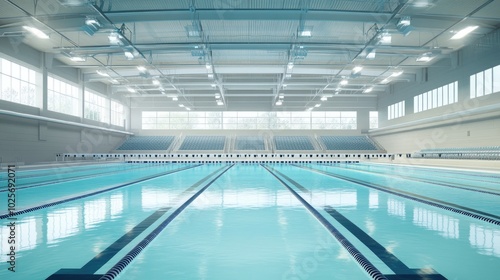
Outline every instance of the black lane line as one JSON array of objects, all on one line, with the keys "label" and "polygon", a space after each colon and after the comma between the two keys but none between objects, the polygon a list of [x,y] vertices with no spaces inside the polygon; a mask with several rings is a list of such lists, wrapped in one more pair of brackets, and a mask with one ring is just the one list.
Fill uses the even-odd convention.
[{"label": "black lane line", "polygon": [[[336,220],[350,232],[367,247],[381,260],[392,270],[397,274],[402,274],[406,275],[417,274],[422,276],[422,279],[428,279],[427,277],[432,277],[432,279],[445,279],[444,277],[433,270],[431,271],[427,268],[424,270],[420,269],[411,269],[407,266],[400,260],[396,256],[391,253],[383,246],[371,237],[365,232],[344,216],[330,206],[325,206],[324,209],[326,212]],[[442,277],[443,278],[438,278],[438,275]],[[425,271],[425,274],[421,273]]]},{"label": "black lane line", "polygon": [[144,248],[158,236],[168,225],[172,221],[188,206],[200,195],[234,165],[234,163],[224,170],[218,175],[192,196],[177,209],[164,221],[136,246],[117,263],[100,279],[107,280],[111,280],[117,277],[121,271],[123,271],[127,265],[131,263],[135,257],[141,253]]},{"label": "black lane line", "polygon": [[267,166],[261,165],[264,168],[282,184],[286,188],[290,191],[295,198],[299,200],[310,213],[332,234],[338,241],[351,255],[364,270],[374,279],[378,280],[387,279],[377,268],[348,241],[346,237],[345,237],[329,222],[312,206],[306,201],[285,182],[279,176],[275,174],[271,168]]},{"label": "black lane line", "polygon": [[65,199],[59,200],[52,202],[20,210],[13,213],[7,213],[0,216],[0,220],[3,219],[14,216],[27,213],[60,204],[72,201],[91,196],[106,192],[127,186],[159,177],[171,174],[189,169],[195,168],[200,166],[203,164],[197,164],[199,165],[185,167],[153,175],[141,178],[140,179],[121,184],[108,188],[99,190],[94,192],[86,193],[85,194],[72,197]]},{"label": "black lane line", "polygon": [[381,191],[429,205],[477,219],[497,225],[500,225],[500,217],[496,215],[485,212],[467,207],[424,196],[413,193],[379,185],[356,179],[308,167],[300,166],[292,164],[293,166],[336,178]]},{"label": "black lane line", "polygon": [[[450,183],[437,180],[438,181],[434,181],[428,180],[407,176],[389,174],[381,172],[362,170],[353,168],[349,168],[340,166],[335,166],[335,168],[343,169],[355,172],[360,172],[374,174],[379,174],[385,176],[404,179],[419,182],[430,183],[430,184],[465,190],[476,192],[483,193],[500,196],[500,192],[494,192],[494,189],[488,188],[478,187],[476,188],[472,186],[458,183],[452,183],[457,185],[451,185]],[[324,166],[328,166],[330,165],[321,164]]]},{"label": "black lane line", "polygon": [[[61,269],[46,279],[63,279],[60,275],[73,279],[70,275],[92,275],[97,271],[126,246],[142,233],[172,208],[170,207],[162,207],[153,213],[130,230],[101,252],[79,269]],[[181,197],[185,194],[190,192],[198,187],[210,178],[226,167],[222,167],[206,176],[182,192],[178,197]]]},{"label": "black lane line", "polygon": [[[19,187],[19,185],[16,186],[16,190],[26,189],[28,188],[39,187],[41,186],[54,184],[78,180],[103,176],[113,173],[127,172],[131,170],[134,170],[148,168],[152,166],[147,166],[145,167],[139,167],[117,170],[104,172],[86,175],[72,177],[60,179],[58,180],[52,180],[37,182],[29,184]],[[0,194],[2,192],[6,192],[9,190],[7,189],[2,189],[4,190],[0,190]]]},{"label": "black lane line", "polygon": [[[426,269],[424,274],[423,269],[411,269],[394,255],[386,250],[382,245],[372,238],[348,219],[333,208],[325,205],[324,210],[329,214],[350,232],[368,248],[393,271],[396,275],[383,275],[390,279],[418,279],[422,280],[429,279],[435,280],[442,279],[447,279],[432,269]],[[309,190],[290,178],[286,175],[272,168],[271,169],[288,181],[292,182],[296,187],[300,186],[299,190],[306,190],[307,194],[311,192]],[[272,174],[277,178],[277,175]]]}]

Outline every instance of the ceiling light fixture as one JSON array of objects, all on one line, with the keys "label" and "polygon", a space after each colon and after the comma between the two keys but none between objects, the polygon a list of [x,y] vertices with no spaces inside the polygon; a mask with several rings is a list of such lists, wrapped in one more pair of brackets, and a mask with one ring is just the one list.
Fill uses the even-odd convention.
[{"label": "ceiling light fixture", "polygon": [[179,107],[185,107],[185,105],[183,104],[178,104]]},{"label": "ceiling light fixture", "polygon": [[78,56],[74,56],[70,57],[70,60],[74,62],[84,62],[86,61],[86,57]]},{"label": "ceiling light fixture", "polygon": [[146,72],[147,70],[148,69],[144,66],[137,66],[137,69],[141,72]]},{"label": "ceiling light fixture", "polygon": [[136,93],[137,92],[134,88],[128,87],[127,86],[127,90],[132,93]]},{"label": "ceiling light fixture", "polygon": [[317,108],[321,106],[321,104],[319,103],[313,106]]},{"label": "ceiling light fixture", "polygon": [[340,85],[347,85],[348,84],[348,80],[344,79],[340,81]]},{"label": "ceiling light fixture", "polygon": [[411,18],[408,16],[405,16],[401,17],[396,26],[398,31],[401,33],[405,36],[409,35],[414,29],[414,28],[411,24]]},{"label": "ceiling light fixture", "polygon": [[112,45],[125,45],[126,41],[124,39],[123,35],[119,34],[118,31],[112,31],[108,36],[109,43]]},{"label": "ceiling light fixture", "polygon": [[390,82],[391,81],[387,78],[383,79],[381,82],[382,84],[386,84]]},{"label": "ceiling light fixture", "polygon": [[461,39],[462,38],[466,36],[470,33],[478,28],[480,26],[469,26],[455,33],[451,38],[453,40]]},{"label": "ceiling light fixture", "polygon": [[215,93],[215,98],[217,99],[221,98],[221,94],[219,93]]},{"label": "ceiling light fixture", "polygon": [[175,97],[172,97],[173,102],[174,101],[178,101],[178,97],[177,96],[173,96]]},{"label": "ceiling light fixture", "polygon": [[366,58],[366,59],[371,60],[373,60],[375,58],[376,54],[376,50],[375,49],[371,50],[371,51],[367,53]]},{"label": "ceiling light fixture", "polygon": [[323,101],[327,101],[328,98],[325,96],[323,96],[323,98],[322,96],[320,100]]},{"label": "ceiling light fixture", "polygon": [[27,30],[29,32],[37,37],[41,39],[49,39],[49,36],[45,33],[39,29],[38,29],[34,27],[27,26],[23,26],[23,29]]},{"label": "ceiling light fixture", "polygon": [[224,105],[223,101],[219,99],[219,100],[216,101],[218,106],[220,106]]},{"label": "ceiling light fixture", "polygon": [[207,64],[205,65],[207,70],[210,70],[212,67],[213,66],[209,63],[205,63]]},{"label": "ceiling light fixture", "polygon": [[192,110],[190,109],[192,108],[186,107],[184,108],[188,111]]},{"label": "ceiling light fixture", "polygon": [[96,73],[100,75],[101,76],[106,77],[110,77],[110,75],[105,71],[107,70],[96,70]]},{"label": "ceiling light fixture", "polygon": [[214,75],[213,74],[209,74],[207,75],[209,79],[213,79],[214,77]]},{"label": "ceiling light fixture", "polygon": [[279,99],[284,99],[284,94],[279,94],[278,98],[279,96]]},{"label": "ceiling light fixture", "polygon": [[277,100],[279,101],[276,101],[275,105],[277,106],[281,106],[283,103],[283,101],[281,100]]},{"label": "ceiling light fixture", "polygon": [[352,71],[354,74],[358,73],[364,68],[361,66],[355,66]]},{"label": "ceiling light fixture", "polygon": [[416,61],[419,62],[428,62],[432,60],[433,58],[434,60],[434,56],[433,54],[428,52],[429,53],[425,53],[416,58]]},{"label": "ceiling light fixture", "polygon": [[152,80],[153,85],[160,85],[161,84],[159,80],[155,78],[155,79]]},{"label": "ceiling light fixture", "polygon": [[110,82],[113,84],[119,84],[120,82],[116,79],[112,79],[114,78],[110,79]]},{"label": "ceiling light fixture", "polygon": [[211,86],[212,88],[216,88],[216,84],[214,83],[212,83]]},{"label": "ceiling light fixture", "polygon": [[392,77],[397,77],[403,74],[405,72],[402,70],[394,72],[389,76]]},{"label": "ceiling light fixture", "polygon": [[287,65],[287,67],[289,70],[293,69],[294,65],[294,63],[293,62],[289,62]]},{"label": "ceiling light fixture", "polygon": [[134,54],[132,52],[128,51],[124,51],[124,54],[127,59],[127,60],[131,60],[135,58]]},{"label": "ceiling light fixture", "polygon": [[366,89],[362,92],[364,93],[368,93],[372,92],[373,88],[374,87],[370,87]]},{"label": "ceiling light fixture", "polygon": [[285,75],[286,80],[287,79],[288,79],[292,77],[292,74],[288,73]]}]

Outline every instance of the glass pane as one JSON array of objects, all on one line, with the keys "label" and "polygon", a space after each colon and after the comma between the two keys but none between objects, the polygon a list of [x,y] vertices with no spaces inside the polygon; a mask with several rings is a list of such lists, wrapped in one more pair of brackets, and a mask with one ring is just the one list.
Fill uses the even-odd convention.
[{"label": "glass pane", "polygon": [[476,74],[476,84],[477,86],[476,97],[479,97],[484,95],[484,72],[481,72]]},{"label": "glass pane", "polygon": [[142,118],[155,117],[156,117],[156,112],[152,111],[143,111],[142,114]]},{"label": "glass pane", "polygon": [[492,68],[491,68],[484,71],[484,94],[487,95],[492,93],[493,91],[493,73]]},{"label": "glass pane", "polygon": [[493,73],[493,92],[500,92],[500,65],[495,67],[494,66]]},{"label": "glass pane", "polygon": [[472,99],[476,97],[476,75],[471,75],[470,78],[470,99]]}]

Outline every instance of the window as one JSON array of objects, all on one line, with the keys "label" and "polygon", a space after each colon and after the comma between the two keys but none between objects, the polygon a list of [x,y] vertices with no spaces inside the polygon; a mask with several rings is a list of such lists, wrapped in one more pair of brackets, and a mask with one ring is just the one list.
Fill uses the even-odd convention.
[{"label": "window", "polygon": [[388,120],[389,120],[405,116],[405,101],[402,101],[397,103],[388,106]]},{"label": "window", "polygon": [[75,116],[81,116],[80,103],[80,94],[77,86],[72,85],[68,83],[58,79],[54,77],[49,76],[47,79],[48,102],[48,110]]},{"label": "window", "polygon": [[125,118],[125,114],[124,107],[123,105],[113,100],[111,100],[111,124],[114,125],[118,126],[123,127],[125,126],[124,122]]},{"label": "window", "polygon": [[378,111],[370,111],[369,114],[369,128],[372,129],[378,128]]},{"label": "window", "polygon": [[416,113],[443,106],[458,102],[458,82],[454,82],[444,86],[437,88],[414,97],[414,113]]},{"label": "window", "polygon": [[93,120],[105,123],[109,123],[109,110],[110,108],[109,99],[95,93],[89,91],[85,91],[84,117]]},{"label": "window", "polygon": [[500,92],[500,64],[498,66],[484,70],[484,71],[474,74],[470,76],[470,97],[471,99],[494,93]]},{"label": "window", "polygon": [[36,72],[28,68],[2,58],[0,58],[0,71],[1,75],[0,80],[0,99],[35,107],[38,105],[37,102]]},{"label": "window", "polygon": [[357,129],[357,111],[327,112],[166,112],[142,111],[142,129],[350,129]]}]

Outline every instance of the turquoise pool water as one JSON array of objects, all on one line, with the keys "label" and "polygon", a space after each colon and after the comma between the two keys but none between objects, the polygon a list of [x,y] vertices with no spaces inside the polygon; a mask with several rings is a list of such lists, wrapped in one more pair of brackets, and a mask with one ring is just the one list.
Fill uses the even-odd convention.
[{"label": "turquoise pool water", "polygon": [[[500,173],[359,163],[323,165],[318,164],[112,164],[23,171],[16,171],[16,216],[7,216],[7,171],[1,174],[0,279],[238,279],[497,279],[500,274]],[[15,263],[9,263],[11,228],[14,221]]]}]

